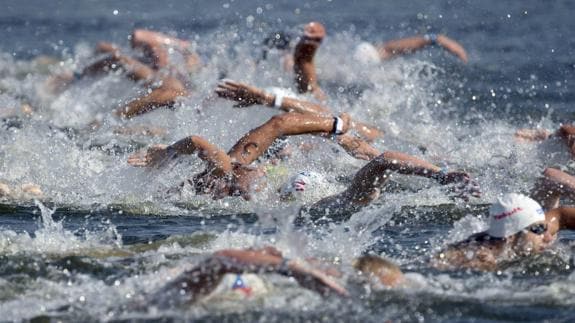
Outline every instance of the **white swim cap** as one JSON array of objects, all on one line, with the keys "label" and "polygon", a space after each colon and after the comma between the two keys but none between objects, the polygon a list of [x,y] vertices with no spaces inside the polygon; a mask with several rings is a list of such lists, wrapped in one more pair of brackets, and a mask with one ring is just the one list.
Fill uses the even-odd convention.
[{"label": "white swim cap", "polygon": [[489,229],[486,232],[491,236],[501,238],[510,236],[519,232],[535,222],[545,221],[545,215],[541,205],[529,197],[519,194],[512,193],[506,194],[499,198],[496,202],[492,204],[489,211],[490,217]]},{"label": "white swim cap", "polygon": [[377,64],[381,62],[381,58],[379,53],[377,49],[371,44],[367,42],[363,42],[356,46],[354,51],[353,58],[358,62],[365,65],[373,65]]},{"label": "white swim cap", "polygon": [[269,291],[267,286],[263,279],[259,275],[250,273],[240,274],[230,274],[228,273],[223,276],[221,281],[211,293],[205,297],[205,300],[214,301],[224,301],[253,299],[261,296]]},{"label": "white swim cap", "polygon": [[290,177],[286,183],[280,188],[280,197],[283,199],[291,199],[301,197],[305,194],[312,192],[317,189],[320,182],[323,182],[323,177],[319,174],[315,172],[309,171],[302,171]]}]

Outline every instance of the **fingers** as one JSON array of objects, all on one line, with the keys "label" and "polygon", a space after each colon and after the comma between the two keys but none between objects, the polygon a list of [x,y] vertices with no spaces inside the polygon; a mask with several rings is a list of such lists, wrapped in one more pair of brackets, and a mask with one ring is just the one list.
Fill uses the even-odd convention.
[{"label": "fingers", "polygon": [[149,158],[148,160],[147,155],[145,156],[135,155],[133,155],[129,157],[127,162],[132,166],[137,167],[145,167],[149,166]]}]

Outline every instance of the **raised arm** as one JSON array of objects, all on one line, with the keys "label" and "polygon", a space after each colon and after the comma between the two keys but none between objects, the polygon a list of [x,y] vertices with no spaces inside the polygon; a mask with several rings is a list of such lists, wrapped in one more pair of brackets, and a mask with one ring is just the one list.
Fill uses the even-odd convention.
[{"label": "raised arm", "polygon": [[206,140],[198,136],[190,136],[178,141],[170,146],[162,145],[156,145],[144,150],[138,152],[132,155],[128,159],[128,163],[133,166],[140,167],[159,167],[166,161],[179,155],[189,155],[197,152],[199,158],[207,162],[211,168],[216,170],[216,175],[222,175],[231,172],[232,168],[230,157],[222,150],[210,143]]},{"label": "raised arm", "polygon": [[390,41],[385,43],[378,48],[382,59],[390,59],[400,55],[409,54],[429,46],[437,44],[460,59],[465,63],[467,62],[467,54],[463,47],[456,41],[444,35],[427,34],[429,35],[417,36]]},{"label": "raised arm", "polygon": [[294,64],[295,82],[299,93],[305,93],[309,92],[313,94],[315,98],[321,101],[325,101],[326,95],[321,89],[318,82],[314,60],[315,54],[326,34],[325,29],[322,24],[315,22],[310,22],[305,26],[303,34],[295,48],[294,53]]}]

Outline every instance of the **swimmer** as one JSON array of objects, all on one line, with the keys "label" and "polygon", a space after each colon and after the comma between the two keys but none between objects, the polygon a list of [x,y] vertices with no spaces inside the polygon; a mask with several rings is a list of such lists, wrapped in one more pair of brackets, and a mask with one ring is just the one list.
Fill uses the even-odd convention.
[{"label": "swimmer", "polygon": [[357,61],[364,64],[371,64],[378,63],[384,60],[389,60],[401,55],[410,54],[429,46],[437,45],[459,58],[462,62],[467,63],[468,59],[465,49],[456,41],[442,34],[427,34],[422,36],[417,36],[389,41],[379,45],[373,45],[367,42],[363,42],[357,46],[353,54],[353,58]]},{"label": "swimmer", "polygon": [[[266,292],[265,284],[262,280],[262,274],[273,273],[295,278],[301,286],[318,292],[323,295],[332,294],[348,296],[347,290],[343,287],[331,276],[329,271],[314,267],[304,260],[284,258],[281,252],[271,246],[260,249],[230,249],[217,251],[211,256],[199,264],[177,276],[164,287],[152,295],[152,299],[157,301],[163,306],[172,306],[176,303],[188,303],[196,301],[203,297],[209,299],[217,297],[216,293],[235,292],[240,299],[248,299],[260,296]],[[231,274],[233,275],[231,280],[224,279]],[[223,282],[227,286],[220,286]]]},{"label": "swimmer", "polygon": [[282,68],[287,71],[293,69],[293,56],[292,51],[293,49],[291,37],[287,32],[277,31],[269,34],[264,40],[262,44],[262,52],[261,56],[257,61],[257,63],[268,60],[272,54],[276,54],[280,58]]},{"label": "swimmer", "polygon": [[0,200],[6,199],[9,200],[27,200],[42,199],[44,198],[44,194],[39,185],[31,183],[26,183],[19,186],[11,186],[5,183],[0,182]]},{"label": "swimmer", "polygon": [[163,162],[175,156],[198,153],[199,158],[207,162],[207,168],[202,172],[194,176],[189,182],[195,189],[198,194],[211,194],[213,198],[222,198],[226,196],[240,196],[247,200],[251,199],[249,194],[262,188],[258,185],[264,174],[263,165],[255,166],[251,164],[266,152],[276,139],[282,136],[308,134],[339,135],[348,131],[351,120],[347,114],[343,114],[336,118],[309,114],[287,113],[273,117],[263,125],[252,130],[242,137],[227,153],[200,137],[196,136],[187,137],[171,145],[156,145],[132,155],[127,159],[130,165],[140,167],[148,167],[159,166]]},{"label": "swimmer", "polygon": [[575,157],[575,126],[570,124],[564,124],[559,127],[555,132],[542,128],[530,129],[525,128],[517,130],[515,134],[515,138],[520,141],[528,142],[532,142],[543,141],[552,138],[562,138],[567,145],[572,156]]},{"label": "swimmer", "polygon": [[[129,118],[142,114],[160,107],[172,107],[176,102],[178,98],[188,95],[188,90],[185,85],[187,72],[196,70],[200,64],[198,55],[190,50],[191,46],[188,42],[156,32],[138,29],[131,34],[131,43],[133,48],[141,50],[144,56],[138,59],[126,55],[115,45],[101,41],[96,48],[96,53],[105,54],[106,56],[77,73],[65,73],[52,78],[47,82],[55,89],[62,89],[74,81],[84,77],[97,75],[119,69],[123,70],[130,79],[143,82],[143,86],[148,89],[146,94],[131,101],[116,110],[116,114],[125,118]],[[174,51],[180,53],[184,60],[185,71],[180,71],[181,67],[174,65],[179,62],[171,62],[169,58]]]},{"label": "swimmer", "polygon": [[441,185],[457,184],[449,188],[454,197],[467,201],[471,197],[479,197],[481,194],[479,186],[466,172],[458,171],[447,172],[439,167],[423,160],[400,152],[387,151],[372,160],[357,172],[346,190],[338,194],[324,198],[307,208],[314,213],[319,212],[329,216],[344,213],[352,213],[358,211],[379,197],[382,188],[393,174],[411,175],[429,178],[435,180]]},{"label": "swimmer", "polygon": [[351,283],[368,284],[375,287],[397,287],[408,283],[406,278],[398,266],[390,261],[374,255],[361,256],[353,261],[352,275],[347,283],[343,281],[344,275],[331,264],[324,263],[314,258],[300,259],[293,259],[285,258],[281,252],[275,248],[269,246],[259,249],[227,249],[218,251],[208,258],[192,268],[185,271],[174,278],[168,284],[152,295],[154,301],[164,307],[170,307],[178,304],[196,302],[202,299],[217,300],[225,297],[240,300],[247,300],[262,296],[268,291],[266,284],[263,280],[263,274],[273,273],[294,278],[300,286],[317,292],[325,296],[334,294],[345,297],[351,295],[345,286]]},{"label": "swimmer", "polygon": [[[422,49],[429,46],[438,45],[459,58],[462,62],[467,63],[468,60],[466,51],[458,42],[442,34],[428,34],[421,36],[417,36],[389,41],[381,45],[375,45],[365,42],[358,45],[352,56],[356,61],[365,64],[371,64],[394,58],[400,55],[406,55]],[[327,97],[319,85],[314,60],[315,55],[326,35],[325,27],[320,22],[311,22],[306,25],[297,45],[294,52],[294,67],[296,86],[299,93],[311,93],[319,102],[325,102]]]},{"label": "swimmer", "polygon": [[575,230],[575,208],[564,207],[554,208],[545,212],[539,203],[529,197],[519,194],[505,194],[492,204],[489,210],[489,226],[486,231],[475,234],[463,241],[452,244],[435,256],[431,264],[439,268],[469,268],[481,270],[496,270],[501,263],[522,258],[539,253],[546,249],[555,241],[560,230]]},{"label": "swimmer", "polygon": [[[224,80],[218,84],[215,91],[217,95],[223,98],[229,99],[237,102],[233,107],[248,107],[254,105],[261,105],[277,109],[286,112],[295,112],[303,114],[309,114],[328,115],[332,113],[330,109],[322,105],[311,102],[289,97],[286,97],[279,93],[274,95],[258,88],[230,80]],[[363,139],[370,142],[382,136],[383,132],[377,128],[352,120],[351,125],[351,129],[357,131]],[[350,139],[345,142],[351,142]]]},{"label": "swimmer", "polygon": [[[336,118],[305,114],[287,113],[272,118],[263,125],[251,131],[238,141],[227,154],[198,136],[192,136],[179,141],[169,146],[157,145],[141,151],[129,157],[128,162],[131,166],[144,167],[158,166],[164,161],[177,155],[198,153],[198,156],[208,164],[208,168],[189,181],[198,194],[211,194],[214,199],[229,196],[241,196],[246,200],[250,199],[250,193],[261,189],[264,172],[261,166],[250,165],[267,150],[277,137],[285,135],[344,133],[349,129],[350,119],[345,113]],[[468,199],[470,195],[476,197],[480,194],[478,186],[466,172],[445,172],[439,167],[415,157],[397,152],[387,151],[371,161],[357,172],[348,188],[340,194],[325,198],[312,205],[309,209],[332,214],[339,212],[355,212],[379,197],[380,190],[392,173],[421,176],[437,180],[441,185],[460,184],[452,188],[457,198]]]}]

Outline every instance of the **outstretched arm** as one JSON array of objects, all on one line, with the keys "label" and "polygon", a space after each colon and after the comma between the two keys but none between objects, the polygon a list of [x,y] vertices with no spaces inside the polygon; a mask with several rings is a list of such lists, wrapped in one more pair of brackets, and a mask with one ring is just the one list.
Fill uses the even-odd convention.
[{"label": "outstretched arm", "polygon": [[456,56],[465,63],[468,61],[466,52],[460,44],[454,40],[444,35],[427,34],[429,35],[419,36],[389,41],[379,47],[380,55],[382,59],[390,59],[400,55],[409,54],[426,47],[435,44],[439,45],[449,52]]},{"label": "outstretched arm", "polygon": [[264,124],[250,131],[237,142],[228,153],[232,160],[244,165],[249,165],[263,154],[278,137],[285,136],[308,134],[319,134],[334,133],[339,134],[344,133],[349,129],[350,119],[348,115],[344,113],[337,118],[314,115],[310,114],[290,113],[280,115],[276,115]]},{"label": "outstretched arm", "polygon": [[515,134],[515,138],[519,140],[528,141],[542,141],[547,139],[551,137],[559,137],[563,139],[567,145],[572,155],[575,156],[575,126],[570,124],[563,125],[554,133],[546,129],[530,129],[526,128],[517,130]]},{"label": "outstretched arm", "polygon": [[[258,88],[241,83],[229,80],[225,80],[219,83],[215,91],[218,96],[239,102],[234,107],[246,107],[257,104],[270,107],[274,107],[287,112],[295,112],[305,114],[318,114],[324,116],[331,115],[330,109],[324,106],[310,102],[297,99],[270,94]],[[382,136],[383,132],[375,127],[356,121],[352,120],[351,127],[359,133],[368,141],[372,141]]]},{"label": "outstretched arm", "polygon": [[459,182],[465,184],[471,184],[467,192],[462,192],[460,197],[465,198],[465,193],[475,196],[480,194],[478,188],[474,182],[470,179],[469,175],[463,172],[442,172],[440,167],[434,165],[428,162],[409,155],[398,152],[388,151],[374,159],[357,172],[350,186],[346,191],[347,196],[352,199],[352,203],[365,204],[377,197],[379,189],[387,180],[391,172],[395,173],[420,176],[434,179],[443,185]]},{"label": "outstretched arm", "polygon": [[288,97],[278,97],[261,89],[238,82],[230,80],[225,80],[219,83],[215,91],[217,95],[223,98],[229,99],[238,102],[234,107],[248,107],[254,105],[263,105],[269,107],[274,107],[286,112],[308,113],[321,114],[325,115],[330,114],[330,110],[328,108],[321,105]]},{"label": "outstretched arm", "polygon": [[196,63],[199,63],[199,57],[194,53],[189,50],[190,46],[189,42],[158,32],[142,29],[137,29],[132,32],[131,38],[132,48],[139,48],[143,49],[144,53],[150,57],[154,68],[159,69],[165,67],[169,64],[169,48],[174,49],[189,57],[188,58],[189,62],[191,57]]},{"label": "outstretched arm", "polygon": [[369,161],[381,155],[381,152],[362,139],[348,134],[343,134],[337,137],[337,141],[340,146],[349,154],[355,158]]},{"label": "outstretched arm", "polygon": [[283,258],[281,254],[277,249],[268,247],[260,250],[241,250],[235,249],[223,250],[215,253],[216,256],[223,257],[237,265],[244,266],[244,268],[252,272],[274,272],[282,275],[294,277],[298,281],[301,286],[318,292],[322,294],[327,294],[331,292],[344,296],[348,295],[347,290],[332,279],[326,272],[312,267],[302,261]]},{"label": "outstretched arm", "polygon": [[136,81],[145,80],[151,80],[155,73],[152,69],[139,61],[121,53],[120,49],[113,44],[105,42],[100,42],[96,48],[96,52],[109,54],[109,55],[87,67],[78,75],[75,77],[80,77],[100,74],[101,73],[122,68],[128,73],[128,77]]},{"label": "outstretched arm", "polygon": [[161,166],[163,162],[178,155],[188,155],[197,152],[199,158],[207,162],[211,168],[216,170],[216,175],[223,175],[231,172],[232,168],[230,157],[223,151],[206,140],[198,136],[190,136],[178,141],[170,146],[162,145],[156,145],[144,150],[138,152],[132,155],[128,159],[128,163],[133,166],[140,167],[146,167]]},{"label": "outstretched arm", "polygon": [[195,300],[198,296],[207,294],[213,290],[219,283],[225,273],[275,273],[296,278],[301,286],[325,294],[332,292],[344,296],[348,295],[347,290],[341,286],[325,273],[319,270],[309,268],[298,261],[283,258],[280,252],[273,248],[268,247],[261,249],[251,250],[229,249],[215,252],[213,256],[191,269],[184,272],[159,291],[154,298],[163,301],[161,304],[166,305],[173,301],[165,295],[174,294],[188,302]]},{"label": "outstretched arm", "polygon": [[131,118],[162,107],[172,107],[176,102],[177,98],[187,95],[187,91],[181,81],[173,77],[167,76],[162,78],[160,86],[149,90],[146,94],[129,102],[124,106],[119,107],[116,111],[116,114],[125,118]]}]

